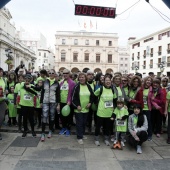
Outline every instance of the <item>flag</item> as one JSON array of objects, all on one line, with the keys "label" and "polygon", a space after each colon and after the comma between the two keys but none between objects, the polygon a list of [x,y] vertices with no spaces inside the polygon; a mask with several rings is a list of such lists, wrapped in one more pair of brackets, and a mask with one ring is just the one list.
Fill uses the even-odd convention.
[{"label": "flag", "polygon": [[86,22],[84,22],[84,27],[86,30],[87,27]]},{"label": "flag", "polygon": [[90,19],[90,29],[94,28],[93,27],[93,25]]}]

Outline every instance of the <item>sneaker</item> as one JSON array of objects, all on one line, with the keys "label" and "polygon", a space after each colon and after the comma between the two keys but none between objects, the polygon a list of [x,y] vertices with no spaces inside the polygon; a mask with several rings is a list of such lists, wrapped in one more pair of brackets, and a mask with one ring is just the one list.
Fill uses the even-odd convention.
[{"label": "sneaker", "polygon": [[168,138],[167,141],[168,144],[170,144],[170,138]]},{"label": "sneaker", "polygon": [[81,139],[79,139],[77,140],[80,145],[83,145],[83,140]]},{"label": "sneaker", "polygon": [[160,134],[156,134],[157,137],[160,138]]},{"label": "sneaker", "polygon": [[59,131],[59,135],[64,135],[66,132],[66,128],[62,128],[60,132]]},{"label": "sneaker", "polygon": [[111,135],[111,141],[114,142],[115,140],[114,135]]},{"label": "sneaker", "polygon": [[22,137],[23,138],[25,138],[27,136],[27,132],[23,132]]},{"label": "sneaker", "polygon": [[34,132],[32,132],[32,137],[36,137],[36,133]]},{"label": "sneaker", "polygon": [[100,145],[99,141],[95,141],[95,145],[97,146],[101,146]]},{"label": "sneaker", "polygon": [[140,145],[137,145],[137,154],[142,154],[142,150]]},{"label": "sneaker", "polygon": [[44,142],[45,140],[45,134],[41,134],[41,142]]},{"label": "sneaker", "polygon": [[47,138],[51,138],[52,136],[52,131],[49,131]]},{"label": "sneaker", "polygon": [[124,141],[121,141],[121,144],[124,148],[125,146]]},{"label": "sneaker", "polygon": [[115,144],[119,141],[116,140],[114,140],[114,144]]},{"label": "sneaker", "polygon": [[2,137],[0,133],[0,140],[2,140]]},{"label": "sneaker", "polygon": [[85,136],[83,136],[83,140],[87,140],[87,137]]},{"label": "sneaker", "polygon": [[110,146],[110,144],[108,140],[103,141],[105,142],[106,146]]},{"label": "sneaker", "polygon": [[70,130],[66,130],[65,136],[68,137],[70,136]]}]

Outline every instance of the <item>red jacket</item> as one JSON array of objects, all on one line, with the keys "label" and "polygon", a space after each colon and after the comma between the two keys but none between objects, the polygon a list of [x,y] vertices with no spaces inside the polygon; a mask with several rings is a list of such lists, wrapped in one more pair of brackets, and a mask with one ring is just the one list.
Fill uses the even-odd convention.
[{"label": "red jacket", "polygon": [[143,98],[143,89],[140,87],[138,87],[136,96],[135,96],[133,100],[130,100],[130,104],[139,104],[143,107],[142,108],[144,107]]}]

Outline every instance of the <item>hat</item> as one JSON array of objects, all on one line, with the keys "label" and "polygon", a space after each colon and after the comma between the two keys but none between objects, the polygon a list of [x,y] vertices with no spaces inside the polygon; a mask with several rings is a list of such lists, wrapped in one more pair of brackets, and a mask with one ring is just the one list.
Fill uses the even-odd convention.
[{"label": "hat", "polygon": [[64,68],[63,73],[69,73],[71,72],[67,69],[65,69]]},{"label": "hat", "polygon": [[24,78],[27,79],[32,79],[32,75],[30,74],[26,74]]},{"label": "hat", "polygon": [[89,74],[94,74],[94,72],[90,70],[88,70],[87,72],[87,76]]}]

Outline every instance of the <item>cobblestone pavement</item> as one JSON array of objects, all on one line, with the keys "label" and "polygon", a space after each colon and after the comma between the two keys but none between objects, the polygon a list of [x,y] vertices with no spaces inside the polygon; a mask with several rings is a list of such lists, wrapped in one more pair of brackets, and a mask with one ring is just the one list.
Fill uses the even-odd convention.
[{"label": "cobblestone pavement", "polygon": [[14,128],[10,129],[6,128],[2,128],[2,134],[3,139],[0,143],[0,169],[9,170],[53,170],[51,169],[61,170],[116,170],[166,170],[170,169],[170,146],[166,142],[166,134],[161,135],[161,139],[154,136],[152,141],[144,143],[143,148],[143,154],[137,155],[135,149],[130,147],[127,143],[123,150],[114,150],[104,144],[102,136],[100,139],[101,146],[97,147],[94,143],[94,135],[87,135],[88,139],[84,141],[84,145],[79,145],[76,139],[76,135],[72,135],[69,137],[64,136],[60,136],[55,132],[51,139],[46,139],[44,143],[40,141],[40,134],[37,135],[37,138],[32,138],[30,134],[24,139],[21,138],[21,133],[16,133]]}]

